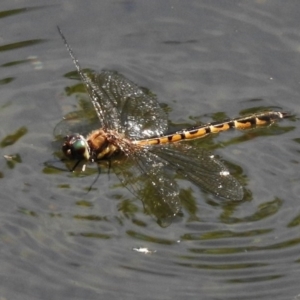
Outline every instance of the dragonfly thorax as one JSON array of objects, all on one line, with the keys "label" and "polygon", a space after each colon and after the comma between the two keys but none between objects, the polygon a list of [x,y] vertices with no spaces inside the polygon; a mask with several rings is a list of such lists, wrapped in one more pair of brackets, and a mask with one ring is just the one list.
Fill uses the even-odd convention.
[{"label": "dragonfly thorax", "polygon": [[94,161],[111,158],[112,157],[122,153],[126,154],[131,151],[134,146],[130,140],[126,139],[124,135],[112,130],[104,131],[103,129],[99,129],[91,132],[87,137],[87,142],[89,146],[90,152],[90,156],[89,160]]}]

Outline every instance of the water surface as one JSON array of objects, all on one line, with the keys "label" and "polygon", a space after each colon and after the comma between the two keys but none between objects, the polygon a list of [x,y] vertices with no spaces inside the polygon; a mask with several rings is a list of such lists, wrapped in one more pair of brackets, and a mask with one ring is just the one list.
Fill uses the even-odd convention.
[{"label": "water surface", "polygon": [[86,174],[74,174],[45,167],[50,163],[59,164],[56,154],[60,148],[53,136],[53,131],[64,115],[79,109],[81,96],[69,88],[80,88],[79,82],[67,75],[75,69],[56,30],[57,24],[61,27],[83,67],[99,71],[106,69],[119,71],[131,80],[157,94],[159,100],[168,111],[172,125],[184,125],[210,121],[223,117],[235,117],[244,112],[265,108],[283,109],[298,116],[300,72],[299,4],[295,2],[267,1],[188,1],[101,1],[52,1],[50,5],[43,5],[38,1],[3,1],[0,14],[2,20],[0,80],[1,87],[0,110],[1,127],[0,131],[1,149],[0,171],[1,187],[1,215],[0,296],[4,299],[133,299],[295,299],[299,298],[299,215],[299,134],[297,117],[267,128],[240,132],[233,131],[200,141],[195,141],[198,147],[209,148],[222,158],[235,175],[246,187],[246,202],[229,203],[205,193],[190,183],[179,178],[178,182],[182,188],[183,215],[166,228],[160,227],[152,217],[144,212],[143,205],[124,188],[113,173],[107,174],[105,169],[91,191],[86,193],[97,174],[97,168]]}]

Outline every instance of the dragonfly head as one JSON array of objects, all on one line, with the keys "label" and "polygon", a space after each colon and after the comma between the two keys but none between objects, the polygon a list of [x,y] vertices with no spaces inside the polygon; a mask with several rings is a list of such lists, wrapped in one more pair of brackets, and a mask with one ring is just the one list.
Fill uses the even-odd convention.
[{"label": "dragonfly head", "polygon": [[78,134],[73,134],[75,135],[70,135],[65,137],[65,141],[62,147],[62,150],[65,156],[70,159],[75,160],[80,160],[78,161],[85,160],[89,160],[90,158],[90,148],[87,142],[87,141],[82,135]]}]

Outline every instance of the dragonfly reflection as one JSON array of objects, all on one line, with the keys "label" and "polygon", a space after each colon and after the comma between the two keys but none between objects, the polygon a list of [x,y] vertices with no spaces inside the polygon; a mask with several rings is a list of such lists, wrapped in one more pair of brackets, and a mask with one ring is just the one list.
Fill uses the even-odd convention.
[{"label": "dragonfly reflection", "polygon": [[[168,125],[167,116],[154,95],[147,92],[117,72],[106,71],[101,73],[88,74],[84,72],[59,27],[57,28],[74,63],[82,81],[87,91],[91,102],[99,120],[98,126],[85,137],[81,133],[66,135],[62,150],[66,157],[76,161],[72,171],[82,162],[99,162],[103,160],[108,160],[112,168],[123,184],[137,197],[142,200],[147,209],[160,221],[171,219],[180,212],[179,188],[174,177],[174,172],[179,173],[203,189],[221,198],[232,200],[242,200],[244,193],[241,185],[229,172],[225,165],[210,152],[181,141],[199,138],[233,128],[247,128],[269,124],[288,115],[282,112],[270,111],[243,117],[212,123],[178,131],[167,135]],[[151,204],[147,199],[151,195]]]}]

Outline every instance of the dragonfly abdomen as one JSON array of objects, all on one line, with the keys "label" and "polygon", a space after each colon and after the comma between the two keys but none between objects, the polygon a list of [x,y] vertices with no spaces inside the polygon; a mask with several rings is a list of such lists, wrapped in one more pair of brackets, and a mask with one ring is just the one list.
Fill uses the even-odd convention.
[{"label": "dragonfly abdomen", "polygon": [[239,117],[232,119],[219,122],[219,121],[187,129],[184,129],[180,131],[160,137],[149,139],[135,141],[134,143],[140,145],[154,145],[171,143],[178,142],[184,140],[188,140],[193,139],[202,138],[212,133],[217,133],[228,130],[234,128],[241,129],[245,129],[254,127],[267,125],[273,123],[278,120],[284,118],[288,116],[288,114],[283,112],[270,111],[251,115],[243,117]]}]

